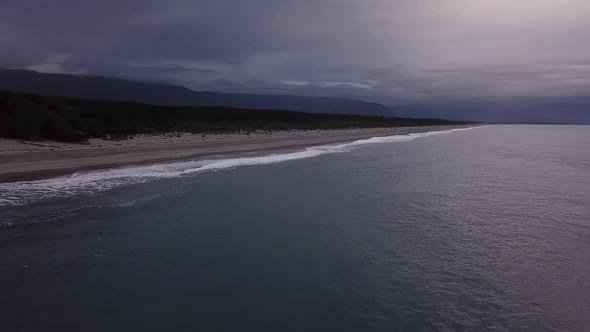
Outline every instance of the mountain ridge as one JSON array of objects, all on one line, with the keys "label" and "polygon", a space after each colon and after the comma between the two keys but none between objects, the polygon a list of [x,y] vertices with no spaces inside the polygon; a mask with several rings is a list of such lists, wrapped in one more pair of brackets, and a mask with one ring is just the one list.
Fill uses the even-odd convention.
[{"label": "mountain ridge", "polygon": [[226,107],[253,109],[268,109],[330,114],[341,114],[388,117],[393,116],[389,109],[381,104],[346,98],[328,97],[317,97],[214,92],[210,91],[195,91],[186,87],[163,83],[145,82],[115,78],[95,76],[84,76],[65,74],[49,74],[26,70],[2,69],[0,73],[0,90],[83,99],[134,102],[167,106]]}]

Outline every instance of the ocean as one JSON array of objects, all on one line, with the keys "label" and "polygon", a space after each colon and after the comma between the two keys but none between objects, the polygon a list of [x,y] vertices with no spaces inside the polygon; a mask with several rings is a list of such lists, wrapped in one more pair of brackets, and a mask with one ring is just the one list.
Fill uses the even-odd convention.
[{"label": "ocean", "polygon": [[380,138],[263,157],[185,162],[79,174],[64,179],[0,185],[0,330],[5,331],[429,331],[590,331],[590,126],[497,125],[437,133]]}]

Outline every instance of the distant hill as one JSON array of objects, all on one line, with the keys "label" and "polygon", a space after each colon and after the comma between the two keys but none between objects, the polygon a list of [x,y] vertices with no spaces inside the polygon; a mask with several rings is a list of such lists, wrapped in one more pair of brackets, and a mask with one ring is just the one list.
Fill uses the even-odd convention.
[{"label": "distant hill", "polygon": [[518,97],[481,100],[446,100],[428,103],[428,102],[390,106],[390,108],[397,116],[419,118],[443,118],[452,120],[473,121],[479,121],[495,123],[540,123],[563,124],[590,124],[590,97],[582,96],[570,96],[566,97]]},{"label": "distant hill", "polygon": [[100,77],[57,74],[45,74],[24,70],[0,70],[0,90],[30,93],[42,95],[71,97],[69,98],[135,102],[171,106],[188,106],[229,107],[255,109],[269,109],[331,114],[343,114],[388,117],[392,115],[386,107],[380,104],[351,99],[339,98],[266,95],[244,94],[232,94],[212,92],[196,92],[184,87],[154,83],[149,83]]}]

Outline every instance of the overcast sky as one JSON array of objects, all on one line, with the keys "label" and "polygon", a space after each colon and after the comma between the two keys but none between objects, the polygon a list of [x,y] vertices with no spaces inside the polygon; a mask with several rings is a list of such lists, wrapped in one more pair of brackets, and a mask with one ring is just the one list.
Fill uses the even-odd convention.
[{"label": "overcast sky", "polygon": [[156,0],[1,0],[0,5],[0,66],[7,68],[27,68],[43,72],[93,74],[178,83],[199,90],[350,96],[385,102],[421,99],[480,97],[590,95],[590,0]]}]

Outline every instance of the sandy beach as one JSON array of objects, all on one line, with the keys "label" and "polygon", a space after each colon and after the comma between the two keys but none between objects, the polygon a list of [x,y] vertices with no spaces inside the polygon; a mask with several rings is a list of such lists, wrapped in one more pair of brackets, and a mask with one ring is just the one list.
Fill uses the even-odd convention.
[{"label": "sandy beach", "polygon": [[325,145],[353,141],[366,138],[453,129],[468,126],[429,126],[419,127],[332,130],[263,132],[205,135],[180,133],[147,136],[141,135],[124,140],[113,140],[91,139],[88,144],[76,144],[48,141],[28,141],[5,139],[0,139],[0,182],[29,181],[72,174],[77,172],[144,164],[151,164],[190,159],[257,155],[299,149],[312,146]]}]

